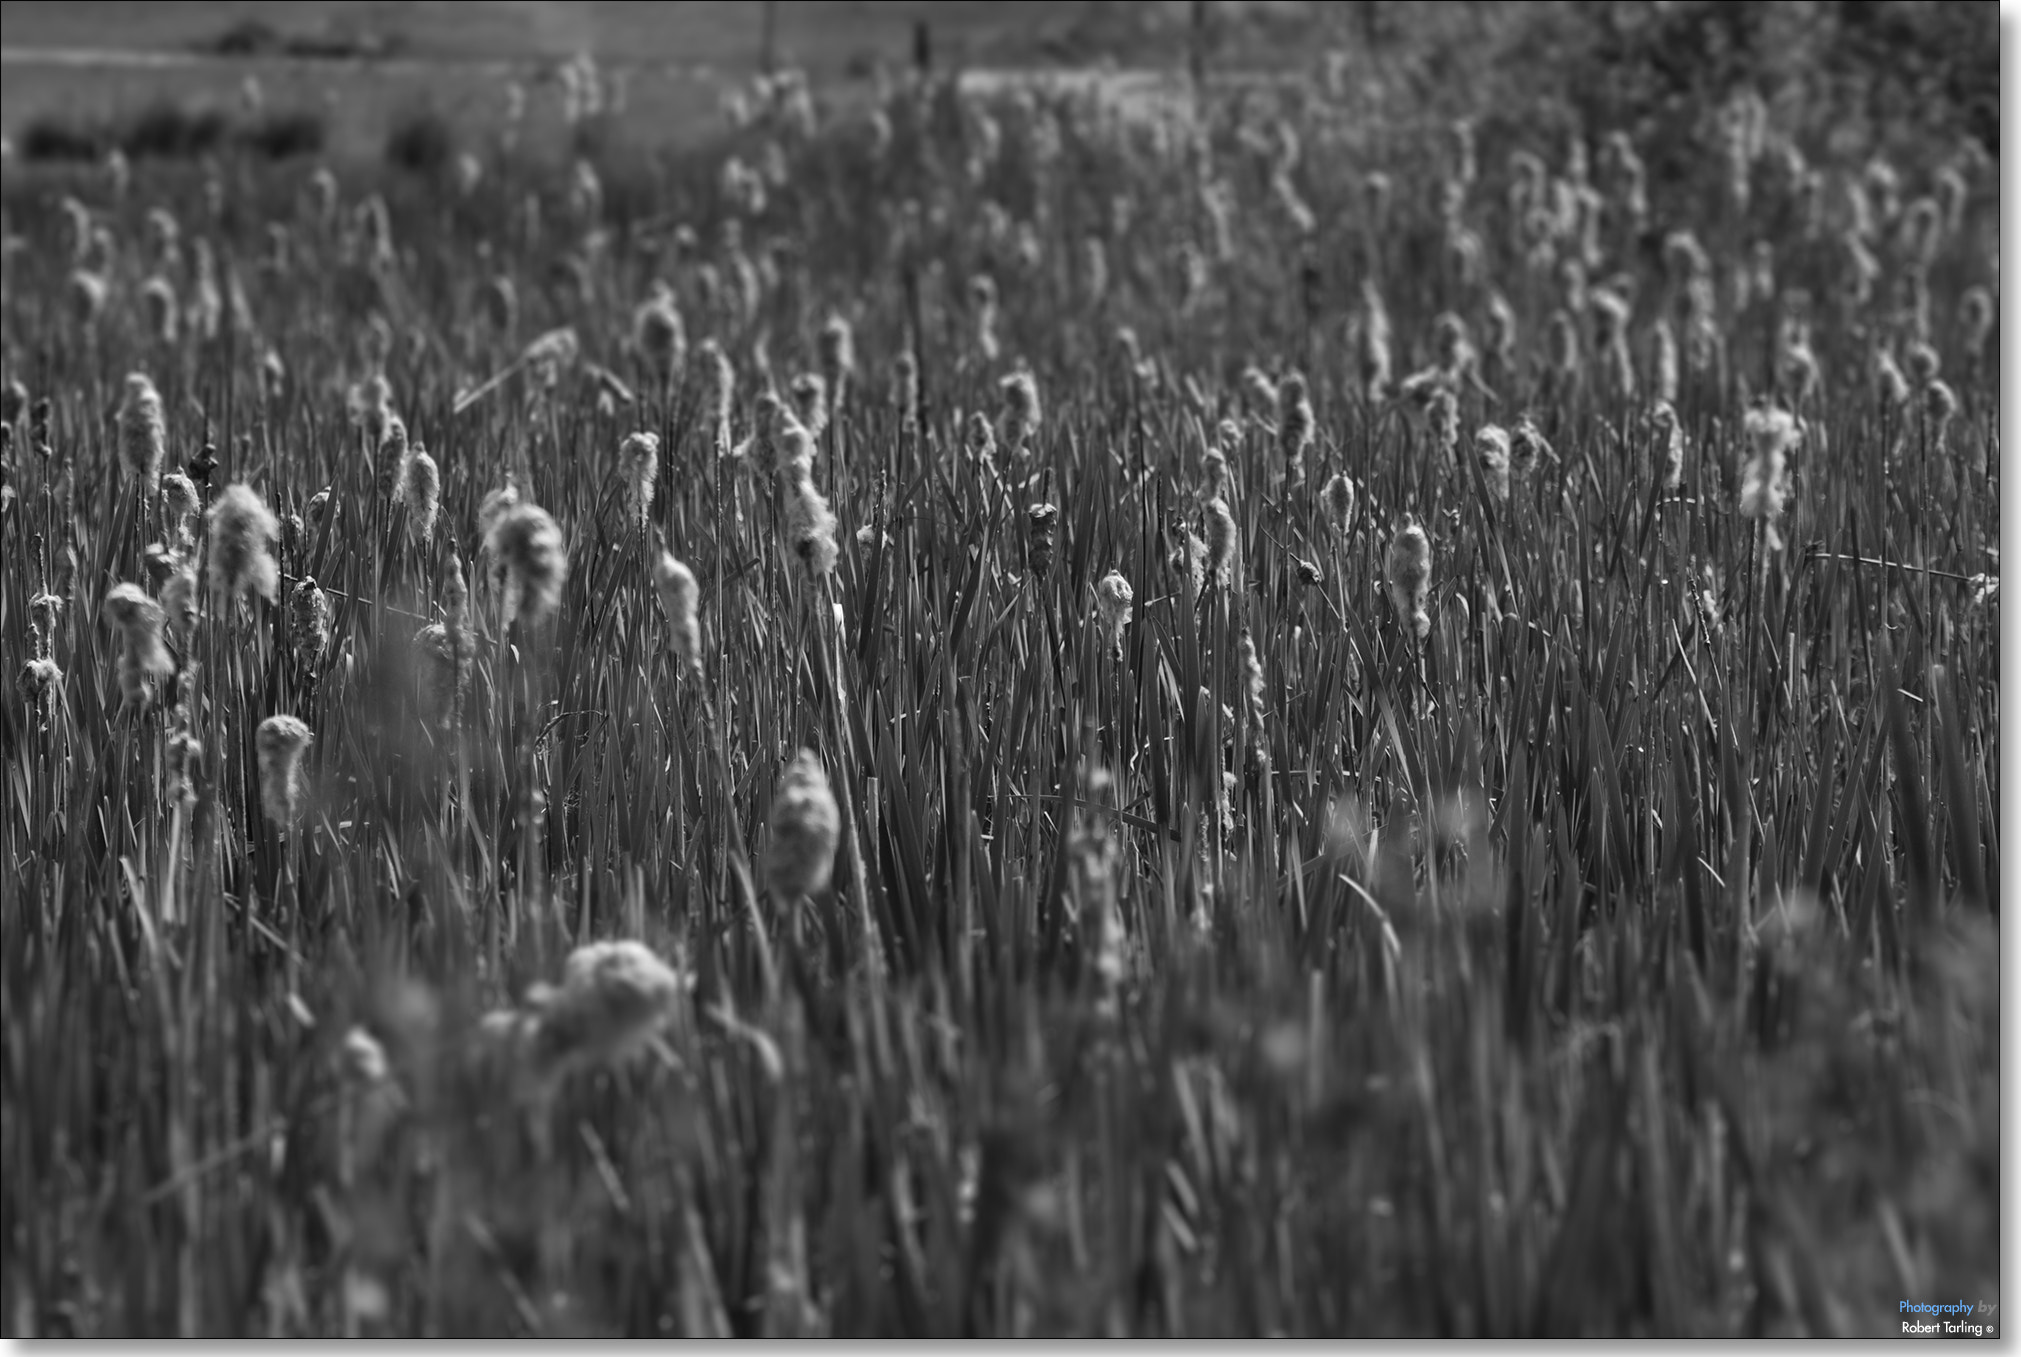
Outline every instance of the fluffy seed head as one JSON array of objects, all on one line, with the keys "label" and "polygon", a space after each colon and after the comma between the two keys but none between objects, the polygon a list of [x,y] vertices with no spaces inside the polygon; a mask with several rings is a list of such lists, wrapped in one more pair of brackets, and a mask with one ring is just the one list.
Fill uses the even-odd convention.
[{"label": "fluffy seed head", "polygon": [[423,446],[415,444],[406,460],[400,477],[399,497],[409,518],[424,542],[431,540],[440,502],[440,474],[436,462]]},{"label": "fluffy seed head", "polygon": [[1485,482],[1491,495],[1498,500],[1506,501],[1509,496],[1512,448],[1509,434],[1497,425],[1483,425],[1476,433],[1475,450]]},{"label": "fluffy seed head", "polygon": [[192,523],[202,508],[194,483],[181,471],[170,471],[161,477],[161,501],[170,531],[172,549],[184,553],[193,548],[195,540]]},{"label": "fluffy seed head", "polygon": [[313,667],[320,659],[329,642],[331,607],[327,596],[312,577],[305,576],[294,585],[289,598],[289,631],[291,643],[298,661],[305,667]]},{"label": "fluffy seed head", "polygon": [[493,524],[485,538],[486,549],[504,572],[507,588],[506,618],[519,617],[527,627],[537,625],[558,608],[567,576],[567,559],[562,532],[549,514],[532,504],[519,504],[505,511]]},{"label": "fluffy seed head", "polygon": [[1096,610],[1098,620],[1113,652],[1120,657],[1125,630],[1130,623],[1134,597],[1134,593],[1128,581],[1119,571],[1112,569],[1096,585]]},{"label": "fluffy seed head", "polygon": [[166,452],[166,428],[161,398],[151,379],[141,372],[127,375],[119,420],[121,462],[128,477],[144,485],[150,498],[158,491]]},{"label": "fluffy seed head", "polygon": [[836,538],[837,522],[827,503],[810,477],[800,476],[794,482],[788,496],[786,524],[789,545],[793,553],[803,564],[811,577],[817,581],[831,574],[838,560],[839,550]]},{"label": "fluffy seed head", "polygon": [[1429,635],[1430,621],[1427,609],[1431,574],[1431,551],[1428,537],[1415,516],[1407,516],[1392,540],[1387,559],[1389,594],[1401,626],[1422,640]]},{"label": "fluffy seed head", "polygon": [[162,640],[162,606],[137,584],[114,584],[103,605],[104,622],[119,631],[119,694],[127,706],[146,708],[177,667]]},{"label": "fluffy seed head", "polygon": [[188,557],[178,556],[173,559],[173,567],[161,586],[159,592],[168,627],[179,643],[186,645],[196,622],[198,599],[198,582],[193,562]]},{"label": "fluffy seed head", "polygon": [[700,595],[697,581],[691,570],[670,553],[663,550],[657,554],[654,566],[655,586],[669,622],[669,648],[688,671],[698,673],[701,669],[701,640],[698,609]]},{"label": "fluffy seed head", "polygon": [[766,860],[767,887],[782,905],[824,891],[829,884],[840,830],[840,812],[821,764],[813,751],[803,749],[782,775],[770,820],[771,837]]},{"label": "fluffy seed head", "polygon": [[1650,407],[1649,418],[1656,452],[1661,469],[1663,488],[1668,492],[1674,493],[1681,489],[1685,449],[1682,427],[1673,407],[1668,401],[1658,400]]},{"label": "fluffy seed head", "polygon": [[642,1051],[674,1015],[689,986],[682,976],[641,942],[626,940],[592,943],[574,950],[566,961],[560,986],[536,985],[527,997],[529,1025],[525,1049],[532,1067],[522,1071],[534,1088],[546,1090],[575,1070],[618,1065]]},{"label": "fluffy seed head", "polygon": [[1025,450],[1026,441],[1040,424],[1040,403],[1035,381],[1030,372],[1021,370],[1002,379],[999,386],[1002,397],[1002,441],[1012,456],[1020,456]]},{"label": "fluffy seed head", "polygon": [[1743,517],[1763,522],[1771,549],[1781,546],[1776,527],[1784,508],[1786,456],[1799,434],[1794,417],[1780,408],[1768,407],[1749,411],[1743,423],[1753,451],[1744,470],[1738,510]]},{"label": "fluffy seed head", "polygon": [[1215,584],[1224,589],[1230,587],[1239,536],[1237,524],[1227,503],[1218,498],[1209,502],[1206,508],[1206,546]]},{"label": "fluffy seed head", "polygon": [[1353,482],[1343,473],[1335,473],[1324,485],[1321,494],[1327,518],[1335,530],[1344,536],[1349,532],[1353,520],[1355,505],[1355,488]]},{"label": "fluffy seed head", "polygon": [[635,342],[655,374],[668,379],[681,370],[686,361],[686,344],[684,323],[670,289],[661,281],[652,296],[637,309],[634,326]]},{"label": "fluffy seed head", "polygon": [[659,455],[660,440],[657,434],[649,432],[635,432],[624,438],[619,450],[619,458],[635,520],[641,528],[647,526],[654,497]]},{"label": "fluffy seed head", "polygon": [[291,829],[300,819],[306,804],[306,789],[300,766],[300,756],[313,739],[307,725],[294,716],[276,714],[260,723],[256,736],[256,747],[260,773],[262,808],[269,819],[282,829]]},{"label": "fluffy seed head", "polygon": [[270,601],[276,600],[279,581],[278,567],[272,553],[280,531],[279,522],[258,494],[242,482],[227,487],[212,506],[209,515],[211,541],[208,578],[213,592],[233,599],[251,591]]},{"label": "fluffy seed head", "polygon": [[819,373],[806,372],[793,379],[789,390],[795,416],[811,437],[818,438],[825,429],[828,417],[828,383]]}]

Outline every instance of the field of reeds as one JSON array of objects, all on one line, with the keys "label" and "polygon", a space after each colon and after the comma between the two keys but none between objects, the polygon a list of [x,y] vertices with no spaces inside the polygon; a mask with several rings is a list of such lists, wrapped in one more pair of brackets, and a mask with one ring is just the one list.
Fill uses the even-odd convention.
[{"label": "field of reeds", "polygon": [[1660,145],[1608,126],[1542,139],[1502,122],[1371,130],[1327,81],[1193,108],[909,81],[843,118],[782,77],[749,88],[708,148],[605,164],[466,154],[432,178],[240,160],[10,176],[5,224],[0,750],[0,1328],[11,1335],[1889,1335],[1905,1301],[1998,1301],[1998,166],[1971,142],[1889,160],[1807,146],[1759,98],[1735,97]]}]

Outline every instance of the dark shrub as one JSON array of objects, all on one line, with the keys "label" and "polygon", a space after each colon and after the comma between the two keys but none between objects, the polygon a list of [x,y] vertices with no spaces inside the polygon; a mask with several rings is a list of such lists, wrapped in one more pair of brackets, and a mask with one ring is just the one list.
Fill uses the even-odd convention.
[{"label": "dark shrub", "polygon": [[326,143],[327,131],[324,119],[319,113],[306,110],[292,110],[270,114],[239,130],[239,140],[249,151],[266,159],[278,160],[322,152]]},{"label": "dark shrub", "polygon": [[396,168],[425,176],[433,176],[443,171],[455,151],[455,138],[449,122],[440,111],[431,106],[409,111],[398,118],[390,129],[385,146],[385,160]]},{"label": "dark shrub", "polygon": [[20,142],[20,155],[27,161],[89,161],[98,159],[106,149],[107,139],[102,128],[89,128],[70,123],[51,114],[29,122],[23,131]]}]

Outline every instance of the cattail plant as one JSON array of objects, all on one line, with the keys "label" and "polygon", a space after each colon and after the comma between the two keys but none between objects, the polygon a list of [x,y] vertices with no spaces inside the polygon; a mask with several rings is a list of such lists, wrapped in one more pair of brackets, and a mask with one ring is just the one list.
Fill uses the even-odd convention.
[{"label": "cattail plant", "polygon": [[1131,620],[1134,593],[1128,581],[1118,570],[1112,569],[1096,585],[1096,612],[1098,623],[1112,653],[1118,658],[1122,657],[1124,634]]},{"label": "cattail plant", "polygon": [[783,907],[826,890],[830,882],[840,833],[840,812],[821,763],[812,750],[802,749],[781,777],[771,813],[770,834],[765,866],[767,885],[775,900]]},{"label": "cattail plant", "polygon": [[657,434],[649,432],[634,432],[623,440],[619,449],[619,461],[634,522],[643,530],[649,523],[658,469],[660,440]]},{"label": "cattail plant", "polygon": [[280,532],[278,520],[257,493],[244,483],[234,483],[221,493],[210,509],[209,583],[213,592],[229,600],[254,592],[271,602],[277,598],[280,571],[272,553]]},{"label": "cattail plant", "polygon": [[915,434],[920,427],[921,399],[919,367],[916,355],[909,348],[900,352],[895,362],[895,376],[893,398],[898,408],[901,432],[907,435]]},{"label": "cattail plant", "polygon": [[826,418],[832,420],[844,405],[848,387],[854,375],[856,364],[852,330],[847,320],[839,314],[831,314],[820,332],[818,346],[821,374],[826,385],[827,403]]},{"label": "cattail plant", "polygon": [[1674,408],[1668,401],[1659,400],[1653,403],[1649,413],[1649,423],[1661,471],[1661,485],[1666,492],[1674,494],[1680,491],[1682,486],[1685,451],[1683,430]]},{"label": "cattail plant", "polygon": [[1082,771],[1080,804],[1068,846],[1069,888],[1089,970],[1098,987],[1097,1010],[1106,1017],[1115,1017],[1118,987],[1124,978],[1127,938],[1118,895],[1119,848],[1108,826],[1107,806],[1113,782],[1105,768],[1091,764]]},{"label": "cattail plant", "polygon": [[648,369],[661,383],[671,383],[680,372],[686,361],[686,344],[685,327],[671,288],[662,280],[655,280],[651,294],[638,308],[634,317],[634,342]]},{"label": "cattail plant", "polygon": [[440,502],[440,474],[436,462],[423,446],[418,443],[412,445],[399,476],[398,497],[411,523],[424,543],[431,540]]},{"label": "cattail plant", "polygon": [[732,448],[732,421],[736,397],[736,377],[734,368],[718,342],[713,337],[704,340],[697,350],[697,364],[701,369],[705,394],[705,408],[716,454],[720,456],[728,455]]},{"label": "cattail plant", "polygon": [[1518,418],[1511,435],[1511,470],[1518,480],[1527,479],[1533,472],[1539,460],[1554,456],[1548,441],[1527,413]]},{"label": "cattail plant", "polygon": [[1002,442],[1008,456],[1014,459],[1025,457],[1027,440],[1037,430],[1040,420],[1039,398],[1034,378],[1029,371],[1020,370],[1003,378],[999,384],[1002,400],[1002,411],[999,422]]},{"label": "cattail plant", "polygon": [[141,296],[146,318],[146,328],[149,336],[164,346],[172,346],[176,343],[180,319],[175,291],[169,280],[158,273],[149,277],[142,285]]},{"label": "cattail plant", "polygon": [[198,603],[198,582],[193,558],[186,554],[177,554],[170,558],[168,571],[158,590],[158,595],[170,633],[182,647],[187,647],[197,619]]},{"label": "cattail plant", "polygon": [[794,378],[789,389],[795,417],[811,438],[818,439],[826,428],[829,408],[826,381],[819,373],[807,372]]},{"label": "cattail plant", "polygon": [[976,350],[984,363],[996,362],[1000,349],[996,329],[998,307],[997,290],[994,280],[988,274],[977,274],[970,279],[968,286],[970,304],[974,314]]},{"label": "cattail plant", "polygon": [[1343,473],[1334,473],[1322,488],[1321,497],[1326,517],[1333,530],[1345,538],[1351,530],[1356,503],[1356,491],[1353,481]]},{"label": "cattail plant", "polygon": [[124,705],[143,710],[152,703],[161,685],[175,672],[175,665],[161,638],[165,618],[163,608],[136,584],[122,583],[111,588],[101,608],[104,621],[120,633],[122,649],[116,668]]},{"label": "cattail plant", "polygon": [[1034,577],[1041,577],[1049,572],[1055,556],[1056,537],[1059,519],[1059,509],[1051,503],[1037,503],[1030,506],[1027,513],[1026,559],[1028,568]]},{"label": "cattail plant", "polygon": [[1208,503],[1205,513],[1207,560],[1215,585],[1223,590],[1231,586],[1239,539],[1238,527],[1228,504],[1217,497]]},{"label": "cattail plant", "polygon": [[1674,405],[1678,395],[1680,357],[1675,332],[1667,317],[1659,317],[1650,329],[1652,395],[1657,402]]},{"label": "cattail plant", "polygon": [[181,471],[171,471],[160,477],[161,501],[169,536],[169,548],[180,555],[192,552],[197,542],[193,524],[201,511],[201,502],[195,484]]},{"label": "cattail plant", "polygon": [[397,498],[410,452],[408,433],[404,421],[396,414],[386,411],[382,423],[383,433],[375,451],[374,464],[375,483],[380,497],[389,501]]},{"label": "cattail plant", "polygon": [[1475,436],[1475,451],[1487,489],[1496,500],[1505,501],[1509,498],[1511,467],[1511,441],[1507,431],[1496,425],[1488,424],[1478,429]]},{"label": "cattail plant", "polygon": [[787,497],[786,532],[790,550],[806,569],[811,579],[819,583],[833,572],[839,557],[836,518],[809,475],[799,474],[791,482]]},{"label": "cattail plant", "polygon": [[1266,771],[1268,764],[1268,743],[1265,725],[1265,676],[1251,629],[1244,626],[1238,640],[1237,653],[1248,728],[1252,775]]},{"label": "cattail plant", "polygon": [[701,638],[698,608],[700,593],[696,578],[689,567],[663,549],[657,553],[654,564],[654,583],[669,624],[669,648],[685,670],[699,676],[702,668]]},{"label": "cattail plant", "polygon": [[262,810],[278,828],[290,830],[299,822],[306,807],[306,787],[300,762],[303,753],[312,741],[309,727],[295,716],[277,714],[264,719],[256,733],[256,748],[259,767]]},{"label": "cattail plant", "polygon": [[1305,379],[1301,373],[1293,372],[1286,375],[1279,385],[1277,407],[1279,452],[1284,468],[1286,487],[1296,489],[1305,482],[1305,457],[1313,441],[1315,422]]},{"label": "cattail plant", "polygon": [[141,484],[150,498],[158,493],[166,451],[166,428],[161,398],[152,380],[143,373],[132,373],[126,377],[124,397],[119,416],[119,444],[122,467],[128,478]]},{"label": "cattail plant", "polygon": [[1428,612],[1431,571],[1431,550],[1428,537],[1414,514],[1406,516],[1394,535],[1387,557],[1388,591],[1400,625],[1422,641],[1429,635],[1431,623]]},{"label": "cattail plant", "polygon": [[485,535],[485,548],[505,580],[505,624],[519,618],[525,627],[536,626],[557,609],[567,577],[567,559],[563,534],[549,513],[532,504],[516,504],[499,515]]},{"label": "cattail plant", "polygon": [[1761,522],[1767,547],[1775,551],[1783,544],[1777,526],[1784,509],[1786,458],[1799,433],[1795,419],[1786,411],[1773,406],[1748,411],[1743,427],[1752,450],[1743,473],[1739,504],[1740,516]]},{"label": "cattail plant", "polygon": [[289,595],[288,628],[290,641],[298,663],[304,668],[312,670],[319,662],[329,643],[332,610],[327,596],[313,577],[305,576],[295,584]]},{"label": "cattail plant", "polygon": [[529,990],[517,1029],[524,1066],[519,1070],[522,1090],[543,1101],[569,1074],[588,1069],[619,1066],[647,1048],[672,1020],[692,983],[641,942],[620,940],[591,943],[576,949],[567,957],[560,986],[537,984]]}]

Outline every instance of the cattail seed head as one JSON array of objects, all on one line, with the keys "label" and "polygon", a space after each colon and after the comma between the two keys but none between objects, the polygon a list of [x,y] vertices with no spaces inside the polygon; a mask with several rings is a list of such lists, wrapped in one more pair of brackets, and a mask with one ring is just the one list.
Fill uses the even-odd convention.
[{"label": "cattail seed head", "polygon": [[1287,485],[1294,487],[1304,484],[1305,455],[1314,438],[1315,419],[1302,373],[1293,372],[1284,377],[1278,388],[1278,431],[1280,456],[1284,464]]},{"label": "cattail seed head", "polygon": [[685,327],[671,290],[664,281],[656,282],[653,293],[637,310],[634,320],[634,336],[637,346],[653,373],[663,381],[670,381],[680,372],[686,361]]},{"label": "cattail seed head", "polygon": [[19,690],[26,705],[35,713],[45,715],[55,693],[62,687],[63,671],[54,660],[46,657],[38,657],[27,662],[18,676]]},{"label": "cattail seed head", "polygon": [[830,416],[842,406],[847,386],[854,375],[856,363],[852,330],[847,320],[839,314],[830,314],[818,337],[818,351],[821,370],[828,391]]},{"label": "cattail seed head", "polygon": [[778,418],[772,440],[777,461],[776,473],[792,482],[812,479],[815,456],[814,436],[811,430],[782,406],[777,412]]},{"label": "cattail seed head", "polygon": [[279,536],[279,522],[257,493],[244,483],[234,483],[221,493],[209,512],[210,533],[209,580],[212,591],[232,599],[251,591],[270,601],[276,600],[279,581],[278,566],[272,553]]},{"label": "cattail seed head", "polygon": [[519,504],[505,511],[492,525],[485,538],[486,549],[504,572],[506,583],[506,619],[519,618],[527,627],[538,625],[558,608],[567,576],[567,557],[562,532],[549,514],[533,504]]},{"label": "cattail seed head", "polygon": [[686,670],[698,674],[702,671],[701,638],[698,610],[700,594],[696,578],[690,569],[668,552],[661,549],[654,562],[654,582],[669,623],[669,648]]},{"label": "cattail seed head", "polygon": [[1121,658],[1125,631],[1131,620],[1134,593],[1128,581],[1119,571],[1112,569],[1096,586],[1096,606],[1097,618],[1111,650],[1117,657]]},{"label": "cattail seed head", "polygon": [[116,667],[124,704],[143,709],[152,702],[157,690],[174,672],[174,663],[161,640],[164,610],[137,585],[123,582],[110,590],[101,609],[105,622],[121,632],[122,652]]},{"label": "cattail seed head", "polygon": [[261,723],[256,734],[256,748],[259,766],[263,813],[281,829],[291,829],[298,823],[306,806],[306,788],[300,765],[300,757],[313,740],[307,725],[292,715],[272,715]]},{"label": "cattail seed head", "polygon": [[1497,500],[1505,501],[1509,498],[1511,463],[1511,441],[1507,432],[1499,426],[1488,424],[1476,431],[1475,448],[1484,480],[1491,495]]},{"label": "cattail seed head", "polygon": [[793,553],[804,565],[812,579],[818,581],[833,573],[840,551],[836,540],[837,520],[809,475],[795,478],[788,495],[786,526],[789,545]]},{"label": "cattail seed head", "polygon": [[405,462],[399,481],[399,497],[409,519],[425,543],[431,539],[440,504],[440,474],[436,462],[423,446],[414,444]]},{"label": "cattail seed head", "polygon": [[177,556],[173,562],[173,567],[158,591],[168,628],[180,645],[187,646],[197,618],[198,600],[198,580],[193,562],[187,556]]},{"label": "cattail seed head", "polygon": [[329,642],[331,607],[327,596],[312,577],[305,576],[294,585],[289,598],[289,636],[297,660],[304,668],[313,668],[319,661]]},{"label": "cattail seed head", "polygon": [[1786,456],[1799,435],[1796,420],[1786,411],[1772,406],[1748,411],[1743,425],[1753,451],[1744,470],[1739,505],[1740,515],[1763,522],[1771,549],[1779,548],[1781,541],[1776,525],[1784,508]]},{"label": "cattail seed head", "polygon": [[1894,410],[1906,405],[1912,394],[1909,383],[1889,349],[1883,345],[1875,345],[1872,361],[1872,375],[1877,398],[1883,411]]},{"label": "cattail seed head", "polygon": [[53,653],[54,634],[65,606],[64,599],[46,590],[37,593],[30,601],[30,615],[36,655],[46,655]]},{"label": "cattail seed head", "polygon": [[625,940],[590,943],[569,954],[560,986],[537,985],[528,993],[521,1050],[530,1063],[520,1070],[524,1087],[543,1097],[573,1071],[619,1065],[644,1049],[671,1020],[690,987],[688,981],[642,943]]},{"label": "cattail seed head", "polygon": [[1905,351],[1905,359],[1909,376],[1917,387],[1925,386],[1937,378],[1941,367],[1941,361],[1937,352],[1930,344],[1919,340],[1908,345]]},{"label": "cattail seed head", "polygon": [[794,378],[789,388],[795,416],[811,437],[818,439],[826,427],[829,413],[827,381],[818,373],[808,372]]},{"label": "cattail seed head", "polygon": [[659,458],[660,439],[656,433],[635,431],[624,439],[619,450],[619,460],[635,522],[643,529],[648,523],[654,497]]},{"label": "cattail seed head", "polygon": [[1209,563],[1216,586],[1225,589],[1231,585],[1239,535],[1238,527],[1227,502],[1218,498],[1209,502],[1206,508],[1206,540]]},{"label": "cattail seed head", "polygon": [[1345,474],[1335,473],[1324,485],[1321,495],[1328,521],[1336,531],[1344,537],[1351,529],[1354,513],[1356,498],[1354,483]]},{"label": "cattail seed head", "polygon": [[1552,448],[1528,414],[1519,417],[1511,436],[1511,468],[1517,479],[1527,478],[1534,470],[1539,460],[1552,455]]},{"label": "cattail seed head", "polygon": [[1035,576],[1042,576],[1049,572],[1054,558],[1059,509],[1051,503],[1036,503],[1028,508],[1026,554],[1028,567]]},{"label": "cattail seed head", "polygon": [[969,414],[965,423],[964,445],[969,456],[979,469],[993,467],[997,445],[995,430],[988,417],[981,411],[974,411]]},{"label": "cattail seed head", "polygon": [[179,318],[176,295],[172,283],[157,273],[146,280],[141,288],[141,297],[145,311],[147,333],[161,344],[171,346],[176,343]]},{"label": "cattail seed head", "polygon": [[143,373],[132,373],[126,377],[124,398],[119,417],[121,462],[127,477],[143,484],[150,498],[158,492],[166,450],[166,428],[161,398],[151,379]]},{"label": "cattail seed head", "polygon": [[772,810],[766,865],[767,884],[775,899],[783,905],[821,892],[829,886],[840,829],[840,812],[822,765],[812,750],[803,749],[782,775]]},{"label": "cattail seed head", "polygon": [[396,414],[386,410],[380,423],[383,433],[375,454],[375,479],[380,497],[390,499],[397,497],[410,453],[408,433],[403,420]]},{"label": "cattail seed head", "polygon": [[1675,494],[1682,486],[1685,447],[1682,427],[1673,406],[1668,401],[1658,400],[1651,407],[1649,417],[1664,490]]},{"label": "cattail seed head", "polygon": [[170,532],[170,547],[181,554],[191,551],[195,544],[194,521],[201,510],[201,502],[194,483],[181,471],[172,471],[163,475],[160,482],[162,505]]},{"label": "cattail seed head", "polygon": [[1428,607],[1432,561],[1429,539],[1414,515],[1407,515],[1394,536],[1387,556],[1387,572],[1390,598],[1400,625],[1421,640],[1428,636],[1430,629]]},{"label": "cattail seed head", "polygon": [[999,384],[1002,399],[1001,430],[1003,443],[1009,455],[1015,458],[1024,455],[1026,442],[1040,424],[1040,403],[1035,381],[1030,372],[1022,370],[1004,377]]}]

